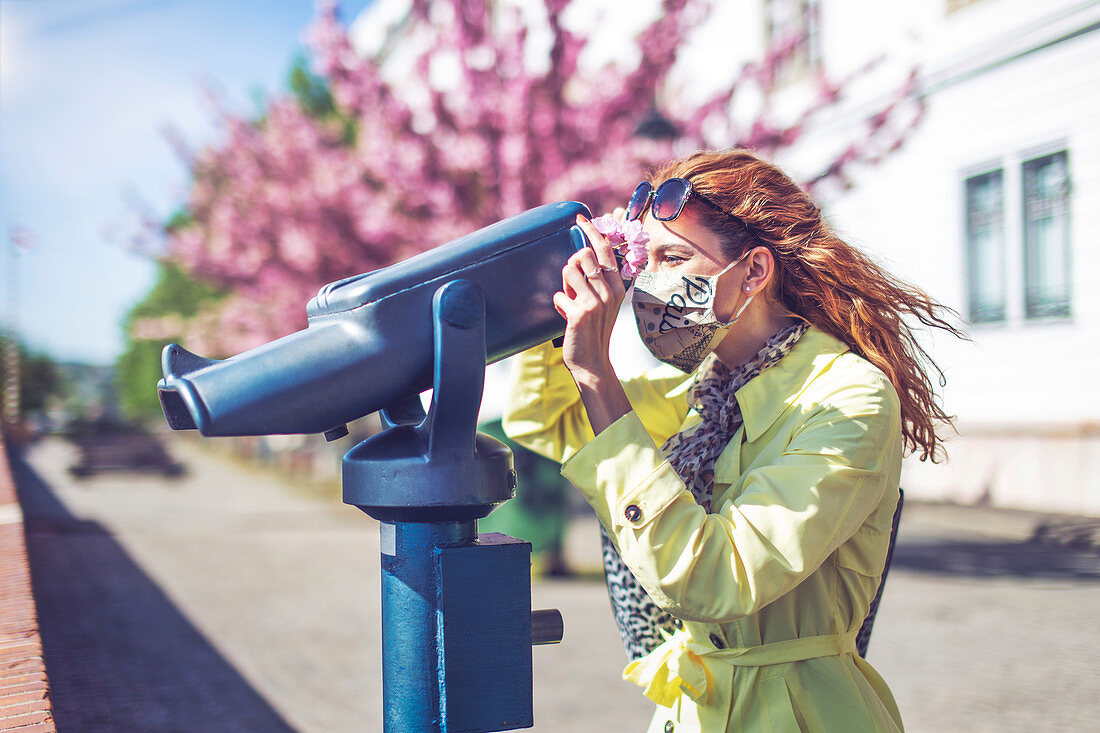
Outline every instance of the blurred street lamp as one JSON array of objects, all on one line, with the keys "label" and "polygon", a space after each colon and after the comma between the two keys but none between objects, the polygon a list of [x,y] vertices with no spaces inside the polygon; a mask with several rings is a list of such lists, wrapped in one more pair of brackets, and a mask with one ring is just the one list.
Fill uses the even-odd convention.
[{"label": "blurred street lamp", "polygon": [[674,124],[660,112],[658,108],[654,105],[647,116],[640,122],[634,130],[634,136],[652,140],[674,140],[680,137],[680,132]]},{"label": "blurred street lamp", "polygon": [[30,249],[32,235],[29,229],[14,226],[9,235],[9,271],[7,319],[7,337],[4,343],[3,357],[4,384],[2,418],[3,422],[12,425],[18,424],[20,416],[20,364],[18,338],[18,300],[19,284],[18,259],[21,252]]}]

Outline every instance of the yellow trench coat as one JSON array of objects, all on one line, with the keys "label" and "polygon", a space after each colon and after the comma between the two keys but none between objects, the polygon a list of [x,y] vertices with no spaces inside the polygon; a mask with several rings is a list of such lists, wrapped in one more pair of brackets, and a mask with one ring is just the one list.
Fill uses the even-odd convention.
[{"label": "yellow trench coat", "polygon": [[899,400],[882,372],[821,330],[811,327],[783,360],[737,390],[744,423],[714,464],[713,514],[704,512],[658,449],[671,434],[690,428],[701,419],[686,404],[691,378],[667,366],[623,383],[634,409],[595,438],[559,351],[546,343],[519,356],[504,426],[509,437],[539,453],[564,462],[562,472],[586,497],[637,579],[658,605],[683,621],[682,628],[646,657],[627,666],[623,677],[640,685],[658,707],[649,731],[901,731],[901,717],[889,689],[875,670],[855,653],[854,639],[867,613],[884,566],[892,516],[897,503],[902,449]]}]

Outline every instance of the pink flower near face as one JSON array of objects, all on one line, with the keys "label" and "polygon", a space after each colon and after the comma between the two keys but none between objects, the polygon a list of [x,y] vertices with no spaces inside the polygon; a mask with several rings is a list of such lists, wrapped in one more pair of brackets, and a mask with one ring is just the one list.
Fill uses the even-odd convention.
[{"label": "pink flower near face", "polygon": [[643,269],[647,261],[647,254],[646,245],[650,239],[649,235],[644,231],[640,220],[633,220],[622,223],[625,250],[622,271],[626,277],[633,278]]},{"label": "pink flower near face", "polygon": [[622,274],[626,277],[632,279],[644,268],[647,261],[647,254],[644,245],[638,246],[628,246],[621,268]]},{"label": "pink flower near face", "polygon": [[626,241],[621,226],[621,222],[611,215],[603,215],[592,220],[592,224],[599,232],[605,236],[612,245],[617,247]]},{"label": "pink flower near face", "polygon": [[642,228],[641,222],[636,220],[622,222],[610,215],[604,215],[591,221],[598,231],[606,237],[623,258],[621,269],[621,275],[632,280],[644,267],[647,260],[646,244],[649,240],[649,236]]},{"label": "pink flower near face", "polygon": [[649,238],[642,228],[642,224],[639,220],[635,219],[621,223],[621,231],[625,242],[629,243],[637,241],[644,243],[648,242]]}]

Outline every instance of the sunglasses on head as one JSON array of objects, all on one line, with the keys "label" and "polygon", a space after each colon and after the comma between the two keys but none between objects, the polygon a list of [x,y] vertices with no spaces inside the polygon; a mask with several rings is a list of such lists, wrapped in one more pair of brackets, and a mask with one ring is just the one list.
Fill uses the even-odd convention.
[{"label": "sunglasses on head", "polygon": [[660,221],[671,221],[680,216],[687,201],[693,194],[700,201],[736,221],[741,222],[702,194],[694,190],[691,181],[683,178],[670,178],[654,190],[650,183],[644,181],[636,187],[627,206],[626,221],[638,219],[643,216],[648,206],[654,218]]}]

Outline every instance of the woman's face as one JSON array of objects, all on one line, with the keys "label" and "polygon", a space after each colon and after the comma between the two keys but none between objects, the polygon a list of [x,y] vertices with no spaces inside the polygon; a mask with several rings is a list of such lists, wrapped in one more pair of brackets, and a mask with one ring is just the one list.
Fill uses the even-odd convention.
[{"label": "woman's face", "polygon": [[[723,254],[720,237],[703,224],[690,208],[685,208],[679,217],[670,221],[659,221],[647,213],[643,220],[643,228],[650,238],[647,247],[648,259],[645,270],[677,274],[709,276],[719,274],[730,265],[731,261]],[[741,286],[749,272],[750,262],[742,260],[716,281],[716,290],[714,294],[714,311],[721,319],[728,320],[743,301]]]},{"label": "woman's face", "polygon": [[655,272],[677,272],[707,276],[717,274],[729,264],[729,260],[722,253],[721,242],[717,235],[703,225],[696,217],[690,208],[685,208],[679,217],[670,221],[659,221],[647,212],[643,219],[643,230],[651,237],[647,245],[648,261],[645,269]]}]

